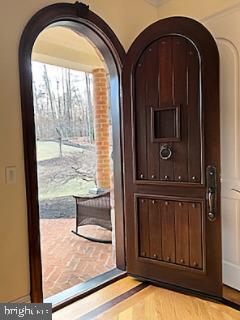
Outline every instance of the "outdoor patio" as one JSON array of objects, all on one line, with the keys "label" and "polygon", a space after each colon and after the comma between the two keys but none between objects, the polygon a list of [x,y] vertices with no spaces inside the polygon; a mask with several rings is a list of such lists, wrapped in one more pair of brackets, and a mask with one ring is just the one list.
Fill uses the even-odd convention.
[{"label": "outdoor patio", "polygon": [[[33,61],[34,88],[35,102],[34,108],[35,113],[38,179],[39,207],[41,230],[41,248],[43,279],[43,296],[47,298],[108,271],[115,267],[115,255],[112,245],[88,241],[70,232],[76,229],[75,225],[76,205],[73,195],[83,197],[96,195],[94,190],[113,190],[111,152],[112,154],[112,143],[110,137],[111,123],[109,119],[108,84],[107,70],[100,59],[100,64],[92,66],[87,71],[66,68],[60,65],[47,64],[41,61]],[[92,238],[111,240],[112,233],[100,227],[101,223],[95,221],[97,226],[80,226],[81,232]],[[107,217],[115,209],[112,196],[110,209],[110,198],[103,202],[107,207]],[[96,212],[92,212],[89,207],[91,220]],[[64,29],[58,29],[54,32],[64,32]],[[110,215],[108,223],[110,231],[111,228]],[[49,109],[49,100],[53,108]],[[50,33],[55,31],[51,28]]]},{"label": "outdoor patio", "polygon": [[[72,233],[71,230],[75,229],[75,219],[41,219],[41,236],[43,272],[43,284],[44,298],[54,295],[77,284],[81,283],[87,280],[115,268],[115,255],[111,244],[107,244],[92,242],[84,239]],[[81,226],[81,232],[95,237],[106,239],[111,239],[111,232],[95,226]]]}]

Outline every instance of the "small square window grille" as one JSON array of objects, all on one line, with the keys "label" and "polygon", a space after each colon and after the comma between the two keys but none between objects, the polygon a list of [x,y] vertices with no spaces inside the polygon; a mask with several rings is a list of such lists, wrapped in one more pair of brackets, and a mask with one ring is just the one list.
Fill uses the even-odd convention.
[{"label": "small square window grille", "polygon": [[151,117],[152,137],[152,141],[155,142],[166,142],[179,141],[180,139],[180,106],[171,106],[169,107],[162,107],[156,108],[152,107],[151,112]]}]

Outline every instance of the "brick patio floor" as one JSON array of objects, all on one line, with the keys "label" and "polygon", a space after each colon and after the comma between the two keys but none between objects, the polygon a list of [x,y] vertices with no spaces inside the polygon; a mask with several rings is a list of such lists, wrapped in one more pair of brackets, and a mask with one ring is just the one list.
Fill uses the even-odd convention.
[{"label": "brick patio floor", "polygon": [[[40,219],[41,231],[41,248],[42,256],[43,278],[43,286],[44,298],[46,298],[87,280],[112,269],[115,267],[115,253],[112,249],[112,245],[92,242],[84,239],[73,234],[71,230],[75,228],[75,219]],[[81,233],[87,234],[96,237],[107,239],[111,239],[111,232],[95,226],[83,226],[85,227],[80,227]]]}]

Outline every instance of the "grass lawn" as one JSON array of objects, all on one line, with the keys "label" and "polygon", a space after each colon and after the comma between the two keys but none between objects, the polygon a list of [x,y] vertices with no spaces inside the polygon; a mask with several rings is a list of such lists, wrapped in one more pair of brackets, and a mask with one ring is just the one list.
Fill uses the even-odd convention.
[{"label": "grass lawn", "polygon": [[[55,142],[45,141],[37,141],[37,161],[41,161],[48,160],[54,158],[58,158],[60,153],[59,150],[59,143]],[[82,152],[82,149],[77,148],[72,146],[62,145],[62,150],[63,156],[68,156],[74,153],[75,154]]]},{"label": "grass lawn", "polygon": [[[39,200],[53,199],[57,197],[62,197],[74,195],[84,195],[88,194],[90,188],[95,187],[95,180],[94,182],[96,164],[95,161],[95,151],[64,145],[62,147],[63,157],[59,158],[59,145],[57,142],[37,141],[38,178]],[[87,181],[72,168],[77,167],[82,172],[86,173],[91,177],[93,181]]]},{"label": "grass lawn", "polygon": [[87,182],[83,180],[79,177],[76,178],[71,180],[64,184],[58,184],[52,183],[47,185],[47,187],[45,183],[45,186],[40,184],[39,187],[39,200],[53,199],[57,197],[70,196],[74,195],[77,196],[81,196],[85,195],[89,193],[89,189],[95,187],[95,183],[93,182]]}]

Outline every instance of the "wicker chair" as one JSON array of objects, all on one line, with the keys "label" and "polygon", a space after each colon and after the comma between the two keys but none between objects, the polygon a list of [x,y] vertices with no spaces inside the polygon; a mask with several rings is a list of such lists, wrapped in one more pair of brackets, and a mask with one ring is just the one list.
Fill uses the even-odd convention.
[{"label": "wicker chair", "polygon": [[79,233],[78,230],[79,227],[85,225],[97,225],[102,227],[108,230],[112,231],[111,216],[110,196],[110,192],[108,191],[94,196],[88,196],[82,197],[78,196],[74,196],[76,203],[76,229],[73,233],[86,239],[91,241],[105,243],[111,243],[111,240],[96,239],[96,238],[86,236]]}]

